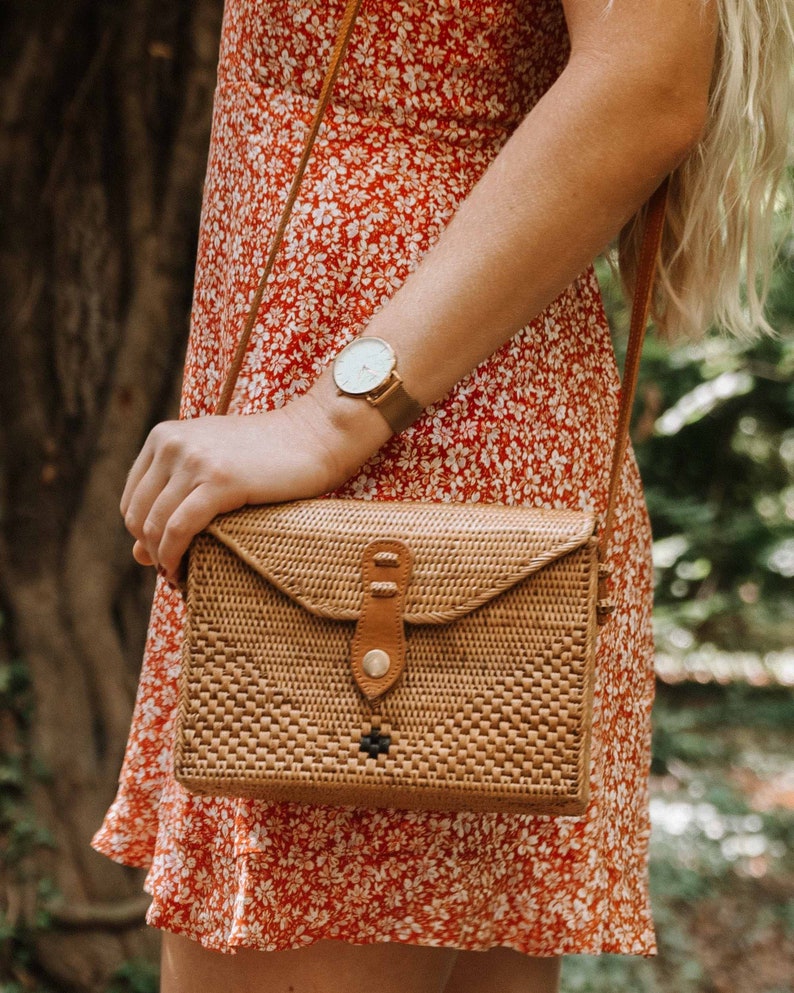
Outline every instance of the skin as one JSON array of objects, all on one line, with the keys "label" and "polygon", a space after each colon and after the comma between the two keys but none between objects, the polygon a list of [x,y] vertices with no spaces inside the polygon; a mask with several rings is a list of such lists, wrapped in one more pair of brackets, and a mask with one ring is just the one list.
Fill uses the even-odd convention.
[{"label": "skin", "polygon": [[321,942],[298,950],[266,953],[242,949],[232,957],[211,952],[184,937],[165,933],[161,993],[229,993],[373,993],[479,993],[557,993],[561,961],[557,958],[535,958],[504,948],[481,952],[459,952],[455,950],[396,944],[351,945],[333,941]]},{"label": "skin", "polygon": [[[362,333],[382,336],[393,345],[407,390],[424,406],[434,402],[550,303],[615,235],[661,181],[693,148],[704,124],[716,35],[715,0],[614,0],[608,12],[606,0],[563,0],[573,48],[568,66],[511,137],[424,260]],[[134,558],[174,579],[191,538],[217,514],[244,505],[321,495],[341,485],[388,439],[390,431],[380,414],[363,401],[338,395],[327,370],[304,395],[273,412],[162,423],[153,429],[132,468],[120,507],[134,541]],[[163,993],[186,993],[190,990],[265,993],[350,993],[371,988],[375,976],[380,993],[511,993],[554,993],[559,964],[501,949],[478,953],[391,945],[353,946],[327,942],[293,952],[245,952],[229,957],[206,951],[184,938],[165,936]]]}]

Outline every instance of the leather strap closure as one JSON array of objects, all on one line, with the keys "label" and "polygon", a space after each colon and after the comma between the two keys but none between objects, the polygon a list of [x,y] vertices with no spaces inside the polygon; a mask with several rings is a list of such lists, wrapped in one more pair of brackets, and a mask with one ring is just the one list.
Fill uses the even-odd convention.
[{"label": "leather strap closure", "polygon": [[412,558],[408,545],[396,539],[376,539],[365,547],[362,564],[363,600],[355,633],[352,641],[350,662],[353,677],[359,689],[369,703],[374,704],[396,685],[405,667],[406,648],[403,617],[406,592],[411,572]]}]

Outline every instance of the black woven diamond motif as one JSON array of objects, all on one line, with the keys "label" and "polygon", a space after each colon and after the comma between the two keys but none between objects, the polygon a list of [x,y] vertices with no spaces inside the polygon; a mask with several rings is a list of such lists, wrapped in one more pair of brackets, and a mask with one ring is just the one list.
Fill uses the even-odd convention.
[{"label": "black woven diamond motif", "polygon": [[360,751],[367,753],[370,758],[377,758],[379,754],[387,754],[391,741],[391,737],[386,734],[381,734],[379,728],[373,728],[369,734],[362,735],[360,743]]}]

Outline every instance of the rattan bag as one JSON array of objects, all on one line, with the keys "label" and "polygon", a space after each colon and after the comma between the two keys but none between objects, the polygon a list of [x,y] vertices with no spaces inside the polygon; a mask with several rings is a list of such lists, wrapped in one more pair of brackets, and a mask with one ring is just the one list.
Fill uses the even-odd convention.
[{"label": "rattan bag", "polygon": [[319,500],[239,511],[218,519],[195,543],[190,555],[185,646],[175,763],[180,781],[194,791],[313,802],[442,809],[535,810],[547,813],[581,813],[587,798],[589,729],[596,637],[597,564],[594,518],[574,512],[483,505]]},{"label": "rattan bag", "polygon": [[[610,612],[605,600],[606,556],[627,442],[628,424],[664,211],[664,188],[652,199],[638,278],[605,520],[597,537],[595,516],[572,511],[457,503],[433,504],[323,499],[244,509],[217,518],[192,544],[188,562],[185,635],[175,738],[175,774],[184,787],[197,793],[376,807],[579,814],[586,808],[597,624]],[[225,413],[269,275],[360,1],[351,0],[293,186],[219,403],[219,413]]]}]

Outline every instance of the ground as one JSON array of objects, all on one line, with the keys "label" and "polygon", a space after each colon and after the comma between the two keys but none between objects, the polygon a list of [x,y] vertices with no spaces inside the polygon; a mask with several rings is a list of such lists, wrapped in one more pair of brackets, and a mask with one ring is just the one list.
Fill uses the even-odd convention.
[{"label": "ground", "polygon": [[794,993],[794,693],[782,687],[750,688],[742,684],[698,686],[688,683],[660,687],[655,714],[654,769],[652,780],[652,893],[661,954],[655,960],[573,957],[566,962],[562,989],[569,993]]}]

